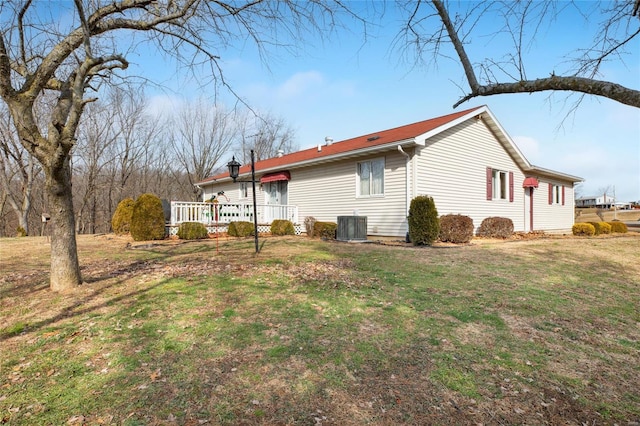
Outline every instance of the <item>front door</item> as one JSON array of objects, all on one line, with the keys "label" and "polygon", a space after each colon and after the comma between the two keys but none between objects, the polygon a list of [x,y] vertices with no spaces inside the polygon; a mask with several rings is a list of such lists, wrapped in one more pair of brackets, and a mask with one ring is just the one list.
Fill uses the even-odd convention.
[{"label": "front door", "polygon": [[533,221],[534,215],[534,210],[533,197],[534,187],[528,187],[524,189],[525,193],[524,201],[525,207],[524,205],[525,213],[525,230],[531,232],[534,230],[534,225]]},{"label": "front door", "polygon": [[268,222],[269,223],[276,219],[287,219],[286,208],[288,193],[287,195],[288,187],[288,181],[284,180],[282,181],[276,181],[267,183],[266,193],[267,197],[266,203],[267,203],[265,215]]}]

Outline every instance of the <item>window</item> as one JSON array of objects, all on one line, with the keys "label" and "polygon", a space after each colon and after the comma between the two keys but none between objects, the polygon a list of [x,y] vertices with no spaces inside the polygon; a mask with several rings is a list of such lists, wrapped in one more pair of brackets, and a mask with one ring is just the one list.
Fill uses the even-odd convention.
[{"label": "window", "polygon": [[358,178],[357,185],[357,194],[362,197],[375,196],[379,196],[384,195],[384,169],[385,165],[384,158],[380,158],[358,163],[357,168],[357,174]]},{"label": "window", "polygon": [[493,199],[507,199],[507,173],[502,171],[497,170],[493,170],[492,177]]},{"label": "window", "polygon": [[498,170],[487,167],[486,172],[486,196],[487,200],[508,200],[510,202],[514,202],[514,173]]},{"label": "window", "polygon": [[565,187],[562,185],[556,185],[549,183],[549,205],[555,204],[560,205],[565,205]]},{"label": "window", "polygon": [[239,198],[241,199],[248,198],[248,183],[246,182],[241,182],[240,185],[240,194]]}]

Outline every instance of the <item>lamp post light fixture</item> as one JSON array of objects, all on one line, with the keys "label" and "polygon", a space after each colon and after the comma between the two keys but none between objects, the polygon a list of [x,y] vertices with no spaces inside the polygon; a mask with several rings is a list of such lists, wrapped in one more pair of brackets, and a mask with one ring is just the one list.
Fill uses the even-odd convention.
[{"label": "lamp post light fixture", "polygon": [[241,165],[238,161],[235,160],[235,156],[233,156],[232,160],[227,164],[230,176],[233,180],[234,184],[239,174],[239,170]]},{"label": "lamp post light fixture", "polygon": [[[251,177],[253,197],[253,208],[254,230],[255,252],[259,253],[258,231],[257,214],[257,210],[255,170],[254,150],[251,150]],[[234,183],[236,180],[239,175],[239,171],[241,164],[235,160],[235,156],[233,156],[231,161],[227,164],[229,171],[230,176],[233,180]]]}]

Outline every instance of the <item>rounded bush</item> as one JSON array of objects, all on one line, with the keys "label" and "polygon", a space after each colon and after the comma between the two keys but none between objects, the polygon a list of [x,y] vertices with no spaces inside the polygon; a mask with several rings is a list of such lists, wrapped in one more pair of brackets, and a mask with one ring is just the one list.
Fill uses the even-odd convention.
[{"label": "rounded bush", "polygon": [[304,220],[305,230],[308,237],[313,237],[314,235],[314,226],[317,221],[314,217],[310,216],[306,216]]},{"label": "rounded bush", "polygon": [[413,245],[432,245],[434,241],[438,238],[440,227],[437,210],[433,198],[428,196],[417,196],[411,201],[408,219],[409,229],[409,237]]},{"label": "rounded bush", "polygon": [[337,223],[331,222],[324,222],[316,221],[314,224],[313,235],[322,238],[320,239],[332,240],[336,239]]},{"label": "rounded bush", "polygon": [[25,237],[27,236],[27,232],[26,231],[22,226],[18,226],[16,230],[16,237]]},{"label": "rounded bush", "polygon": [[294,226],[292,222],[288,220],[274,220],[271,225],[270,229],[272,235],[280,236],[289,235],[295,235],[295,230]]},{"label": "rounded bush", "polygon": [[513,222],[510,218],[498,217],[488,217],[483,220],[477,232],[477,236],[492,238],[502,238],[504,239],[509,238],[513,235],[514,229]]},{"label": "rounded bush", "polygon": [[113,216],[111,221],[111,225],[113,230],[115,234],[120,235],[128,234],[130,231],[130,229],[135,201],[133,198],[125,198],[119,203]]},{"label": "rounded bush", "polygon": [[591,236],[595,235],[595,228],[592,224],[588,223],[577,223],[572,226],[572,231],[573,235],[580,236]]},{"label": "rounded bush", "polygon": [[206,227],[204,224],[197,222],[184,222],[180,224],[177,235],[180,239],[189,240],[201,239],[208,238],[208,232]]},{"label": "rounded bush", "polygon": [[254,224],[250,222],[246,221],[237,221],[233,222],[230,222],[228,228],[228,235],[235,237],[245,237],[254,235]]},{"label": "rounded bush", "polygon": [[609,223],[605,222],[588,222],[595,227],[595,235],[606,234],[610,234],[611,232],[611,226]]},{"label": "rounded bush", "polygon": [[455,214],[457,215],[452,214],[448,215],[440,216],[440,226],[439,239],[444,242],[449,242],[458,244],[461,243],[467,243],[472,240],[474,228],[473,221],[469,216]]},{"label": "rounded bush", "polygon": [[156,196],[152,194],[141,194],[134,203],[130,230],[132,236],[135,241],[157,240],[164,239],[165,235],[165,226],[164,213],[161,200]]},{"label": "rounded bush", "polygon": [[628,232],[628,228],[626,224],[622,222],[618,221],[607,222],[611,227],[611,232],[614,233],[626,233]]}]

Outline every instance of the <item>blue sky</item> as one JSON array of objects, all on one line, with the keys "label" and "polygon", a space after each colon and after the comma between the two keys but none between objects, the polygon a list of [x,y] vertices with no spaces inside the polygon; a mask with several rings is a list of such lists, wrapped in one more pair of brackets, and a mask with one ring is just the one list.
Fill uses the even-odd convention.
[{"label": "blue sky", "polygon": [[[400,17],[388,2],[386,15],[380,25],[371,27],[369,39],[365,43],[357,30],[340,32],[327,41],[309,38],[295,56],[279,50],[269,57],[269,67],[265,66],[250,45],[235,46],[220,55],[225,76],[236,92],[255,108],[282,116],[295,129],[300,148],[307,148],[322,142],[327,135],[337,141],[454,112],[452,106],[467,88],[462,68],[455,60],[443,58],[428,67],[414,67],[412,62],[392,44],[400,24]],[[614,187],[619,201],[640,200],[640,110],[604,98],[586,97],[575,112],[569,113],[576,96],[568,98],[566,93],[503,95],[473,99],[457,108],[464,109],[486,104],[532,164],[585,178],[578,192],[583,195],[594,195],[605,187]],[[528,78],[546,77],[554,71],[559,75],[568,68],[566,56],[587,45],[595,28],[573,9],[557,14],[555,25],[542,28],[532,42],[526,58]],[[178,102],[185,97],[201,96],[203,92],[194,81],[176,73],[176,66],[143,56],[129,58],[137,68],[144,69],[146,77],[169,86],[164,92],[150,90],[156,104]],[[600,78],[617,82],[635,89],[640,89],[640,41],[635,39],[631,55],[625,57],[625,63],[604,64]],[[468,49],[473,63],[488,57],[499,58],[509,50],[508,39],[498,36],[480,36],[494,32],[490,22],[482,22]],[[584,7],[592,23],[599,19],[586,1]],[[235,100],[228,93],[220,98],[231,105]]]}]

